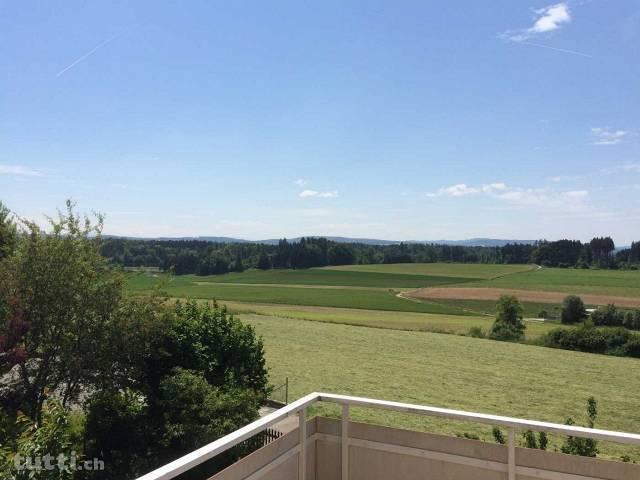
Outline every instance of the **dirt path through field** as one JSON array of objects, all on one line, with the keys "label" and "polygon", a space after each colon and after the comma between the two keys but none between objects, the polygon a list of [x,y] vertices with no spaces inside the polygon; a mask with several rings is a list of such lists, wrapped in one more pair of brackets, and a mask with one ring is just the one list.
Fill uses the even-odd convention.
[{"label": "dirt path through field", "polygon": [[[467,288],[463,287],[457,288],[442,288],[436,287],[419,289],[408,292],[403,292],[403,297],[411,297],[419,299],[446,299],[469,300],[496,300],[502,295],[513,295],[522,301],[538,302],[543,303],[561,303],[568,293],[528,290],[493,288]],[[586,304],[593,305],[603,305],[612,303],[620,307],[640,307],[640,299],[627,297],[593,294],[587,294],[575,293],[581,297]]]}]

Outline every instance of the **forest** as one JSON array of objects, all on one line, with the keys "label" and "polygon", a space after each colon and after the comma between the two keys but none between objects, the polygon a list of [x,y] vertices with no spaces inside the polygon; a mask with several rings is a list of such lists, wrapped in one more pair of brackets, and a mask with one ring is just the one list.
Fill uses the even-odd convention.
[{"label": "forest", "polygon": [[300,269],[333,265],[397,263],[422,263],[445,262],[499,264],[518,264],[533,263],[547,267],[625,269],[637,269],[640,264],[640,241],[633,242],[630,247],[616,250],[612,237],[597,237],[588,242],[564,239],[556,241],[541,240],[531,244],[512,243],[500,247],[454,246],[441,244],[401,243],[390,245],[374,245],[358,243],[340,243],[320,237],[304,237],[295,242],[282,239],[275,245],[249,242],[222,243],[199,240],[148,240],[111,237],[105,238],[102,248],[102,254],[115,264],[125,267],[153,267],[179,275],[186,274],[209,275],[242,271],[249,268],[268,269]]}]

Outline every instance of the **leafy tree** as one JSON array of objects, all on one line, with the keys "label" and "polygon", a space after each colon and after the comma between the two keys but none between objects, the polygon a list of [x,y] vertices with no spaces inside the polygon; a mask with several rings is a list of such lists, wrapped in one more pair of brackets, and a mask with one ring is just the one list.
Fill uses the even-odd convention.
[{"label": "leafy tree", "polygon": [[[193,301],[177,302],[161,327],[144,336],[148,345],[132,356],[131,363],[141,362],[140,366],[129,371],[130,382],[128,389],[118,388],[104,391],[90,402],[86,432],[89,455],[101,455],[107,468],[102,474],[96,474],[95,479],[132,478],[160,465],[167,458],[175,458],[238,428],[256,418],[259,406],[267,395],[268,381],[262,342],[250,325],[245,325],[227,313],[225,308],[214,303],[201,305]],[[131,428],[136,431],[131,440],[122,442]]]},{"label": "leafy tree", "polygon": [[15,248],[17,243],[17,228],[15,223],[13,220],[10,210],[0,201],[0,260],[11,255]]},{"label": "leafy tree", "polygon": [[[598,450],[596,440],[589,438],[584,438],[569,436],[561,448],[561,452],[568,454],[591,457],[596,457]],[[596,417],[597,419],[597,403],[594,397],[590,397],[587,401],[587,408],[588,428],[594,428]],[[573,418],[568,418],[565,423],[568,425],[575,425]]]},{"label": "leafy tree", "polygon": [[[1,296],[12,301],[28,326],[27,332],[13,348],[24,348],[25,355],[19,363],[19,371],[25,394],[23,401],[26,412],[32,419],[39,421],[42,408],[49,392],[58,391],[65,406],[78,397],[82,388],[94,384],[105,366],[103,362],[110,350],[109,337],[114,335],[111,320],[123,299],[123,278],[111,271],[105,259],[100,254],[99,247],[102,219],[99,215],[95,225],[87,218],[82,219],[74,213],[72,203],[67,201],[67,210],[56,219],[50,219],[51,232],[45,235],[35,223],[25,222],[26,234],[12,257],[3,262],[4,274],[11,280],[2,286]],[[6,338],[11,336],[11,325],[5,324],[0,332]]]},{"label": "leafy tree", "polygon": [[496,340],[513,341],[518,341],[523,338],[526,327],[523,321],[523,307],[515,296],[502,295],[498,301],[497,306],[497,314],[496,319],[489,333],[489,337]]},{"label": "leafy tree", "polygon": [[575,295],[569,295],[564,298],[561,313],[561,320],[563,324],[572,324],[580,322],[587,318],[587,312],[584,303],[580,297]]}]

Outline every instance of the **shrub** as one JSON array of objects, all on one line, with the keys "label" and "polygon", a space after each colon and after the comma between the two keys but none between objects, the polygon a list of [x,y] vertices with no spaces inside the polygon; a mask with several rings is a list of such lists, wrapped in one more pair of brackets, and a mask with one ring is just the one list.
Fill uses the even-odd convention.
[{"label": "shrub", "polygon": [[563,301],[561,316],[561,322],[564,324],[572,324],[580,322],[587,318],[587,314],[584,303],[580,297],[573,295],[568,295]]},{"label": "shrub", "polygon": [[[36,423],[25,415],[20,415],[17,420],[17,425],[19,432],[14,445],[10,450],[0,446],[0,478],[11,480],[73,480],[75,473],[67,462],[66,468],[57,468],[57,459],[60,454],[69,459],[74,452],[71,429],[67,413],[61,405],[56,402],[50,401],[43,404],[40,424]],[[50,455],[56,468],[50,469],[20,469],[16,467],[16,459],[23,463],[28,458],[34,459],[39,456],[44,461],[46,455]]]},{"label": "shrub", "polygon": [[550,331],[541,339],[541,343],[545,346],[556,348],[586,352],[623,356],[640,356],[640,336],[632,333],[622,327],[614,328],[596,328],[591,324],[587,324],[581,327],[573,329],[559,328]]},{"label": "shrub", "polygon": [[496,340],[507,341],[520,341],[524,336],[525,326],[522,320],[524,310],[517,298],[513,296],[504,295],[498,300],[497,307],[497,314],[496,319],[489,333],[489,338]]},{"label": "shrub", "polygon": [[468,336],[475,338],[486,338],[486,334],[482,328],[477,326],[469,328]]},{"label": "shrub", "polygon": [[[589,438],[582,438],[569,436],[561,448],[561,451],[566,454],[592,457],[596,457],[598,450],[596,440]],[[594,428],[595,421],[597,417],[597,403],[594,397],[590,397],[587,401],[587,406],[588,428]],[[572,418],[568,418],[565,424],[570,425],[576,424]]]},{"label": "shrub", "polygon": [[592,313],[591,318],[596,326],[622,326],[625,318],[624,313],[619,311],[612,303],[603,307],[599,307],[597,310]]},{"label": "shrub", "polygon": [[640,330],[640,309],[637,309],[633,311],[626,312],[624,316],[623,325],[626,328],[633,330]]}]

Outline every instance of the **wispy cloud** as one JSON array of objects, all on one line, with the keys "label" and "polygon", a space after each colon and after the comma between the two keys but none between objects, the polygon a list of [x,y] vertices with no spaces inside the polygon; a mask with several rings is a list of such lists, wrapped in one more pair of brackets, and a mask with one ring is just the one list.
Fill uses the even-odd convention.
[{"label": "wispy cloud", "polygon": [[58,72],[55,77],[59,77],[95,53],[99,50],[107,45],[122,35],[122,33],[118,33],[110,37],[97,45],[89,51]]},{"label": "wispy cloud", "polygon": [[435,192],[427,193],[426,197],[439,197],[443,196],[454,197],[460,197],[484,193],[488,193],[486,194],[501,192],[508,190],[510,188],[504,183],[500,182],[496,183],[487,184],[477,187],[468,186],[467,184],[463,183],[441,188]]},{"label": "wispy cloud", "polygon": [[526,40],[541,34],[554,31],[571,22],[571,13],[567,3],[564,2],[547,6],[540,9],[534,10],[534,22],[532,26],[528,28],[513,30],[508,30],[499,35],[502,38],[518,42]]},{"label": "wispy cloud", "polygon": [[562,2],[534,10],[533,23],[532,27],[505,31],[497,36],[502,39],[522,44],[551,50],[563,53],[592,58],[592,55],[583,52],[527,41],[529,40],[560,29],[565,25],[571,23],[572,19],[571,12],[567,2]]},{"label": "wispy cloud", "polygon": [[527,188],[513,187],[501,182],[497,182],[478,186],[470,186],[466,184],[458,184],[447,187],[440,188],[438,191],[426,194],[427,197],[462,197],[472,195],[483,195],[498,200],[507,202],[514,205],[546,207],[547,208],[576,208],[582,206],[585,200],[590,196],[588,190],[556,191],[543,188]]},{"label": "wispy cloud", "polygon": [[0,174],[12,175],[27,176],[42,176],[42,172],[36,170],[29,167],[18,165],[0,165]]},{"label": "wispy cloud", "polygon": [[314,190],[305,190],[299,193],[299,197],[304,198],[338,198],[338,191],[333,191],[321,192]]},{"label": "wispy cloud", "polygon": [[481,190],[477,188],[471,187],[463,183],[441,188],[438,191],[426,194],[427,197],[437,197],[444,196],[455,197],[459,197],[476,194],[480,192]]},{"label": "wispy cloud", "polygon": [[598,127],[598,128],[591,128],[592,142],[593,145],[613,145],[621,143],[628,134],[628,132],[623,130],[612,130],[607,127],[602,128]]},{"label": "wispy cloud", "polygon": [[302,178],[298,178],[300,179],[295,180],[295,182],[294,182],[296,185],[301,187],[307,185],[308,181]]}]

